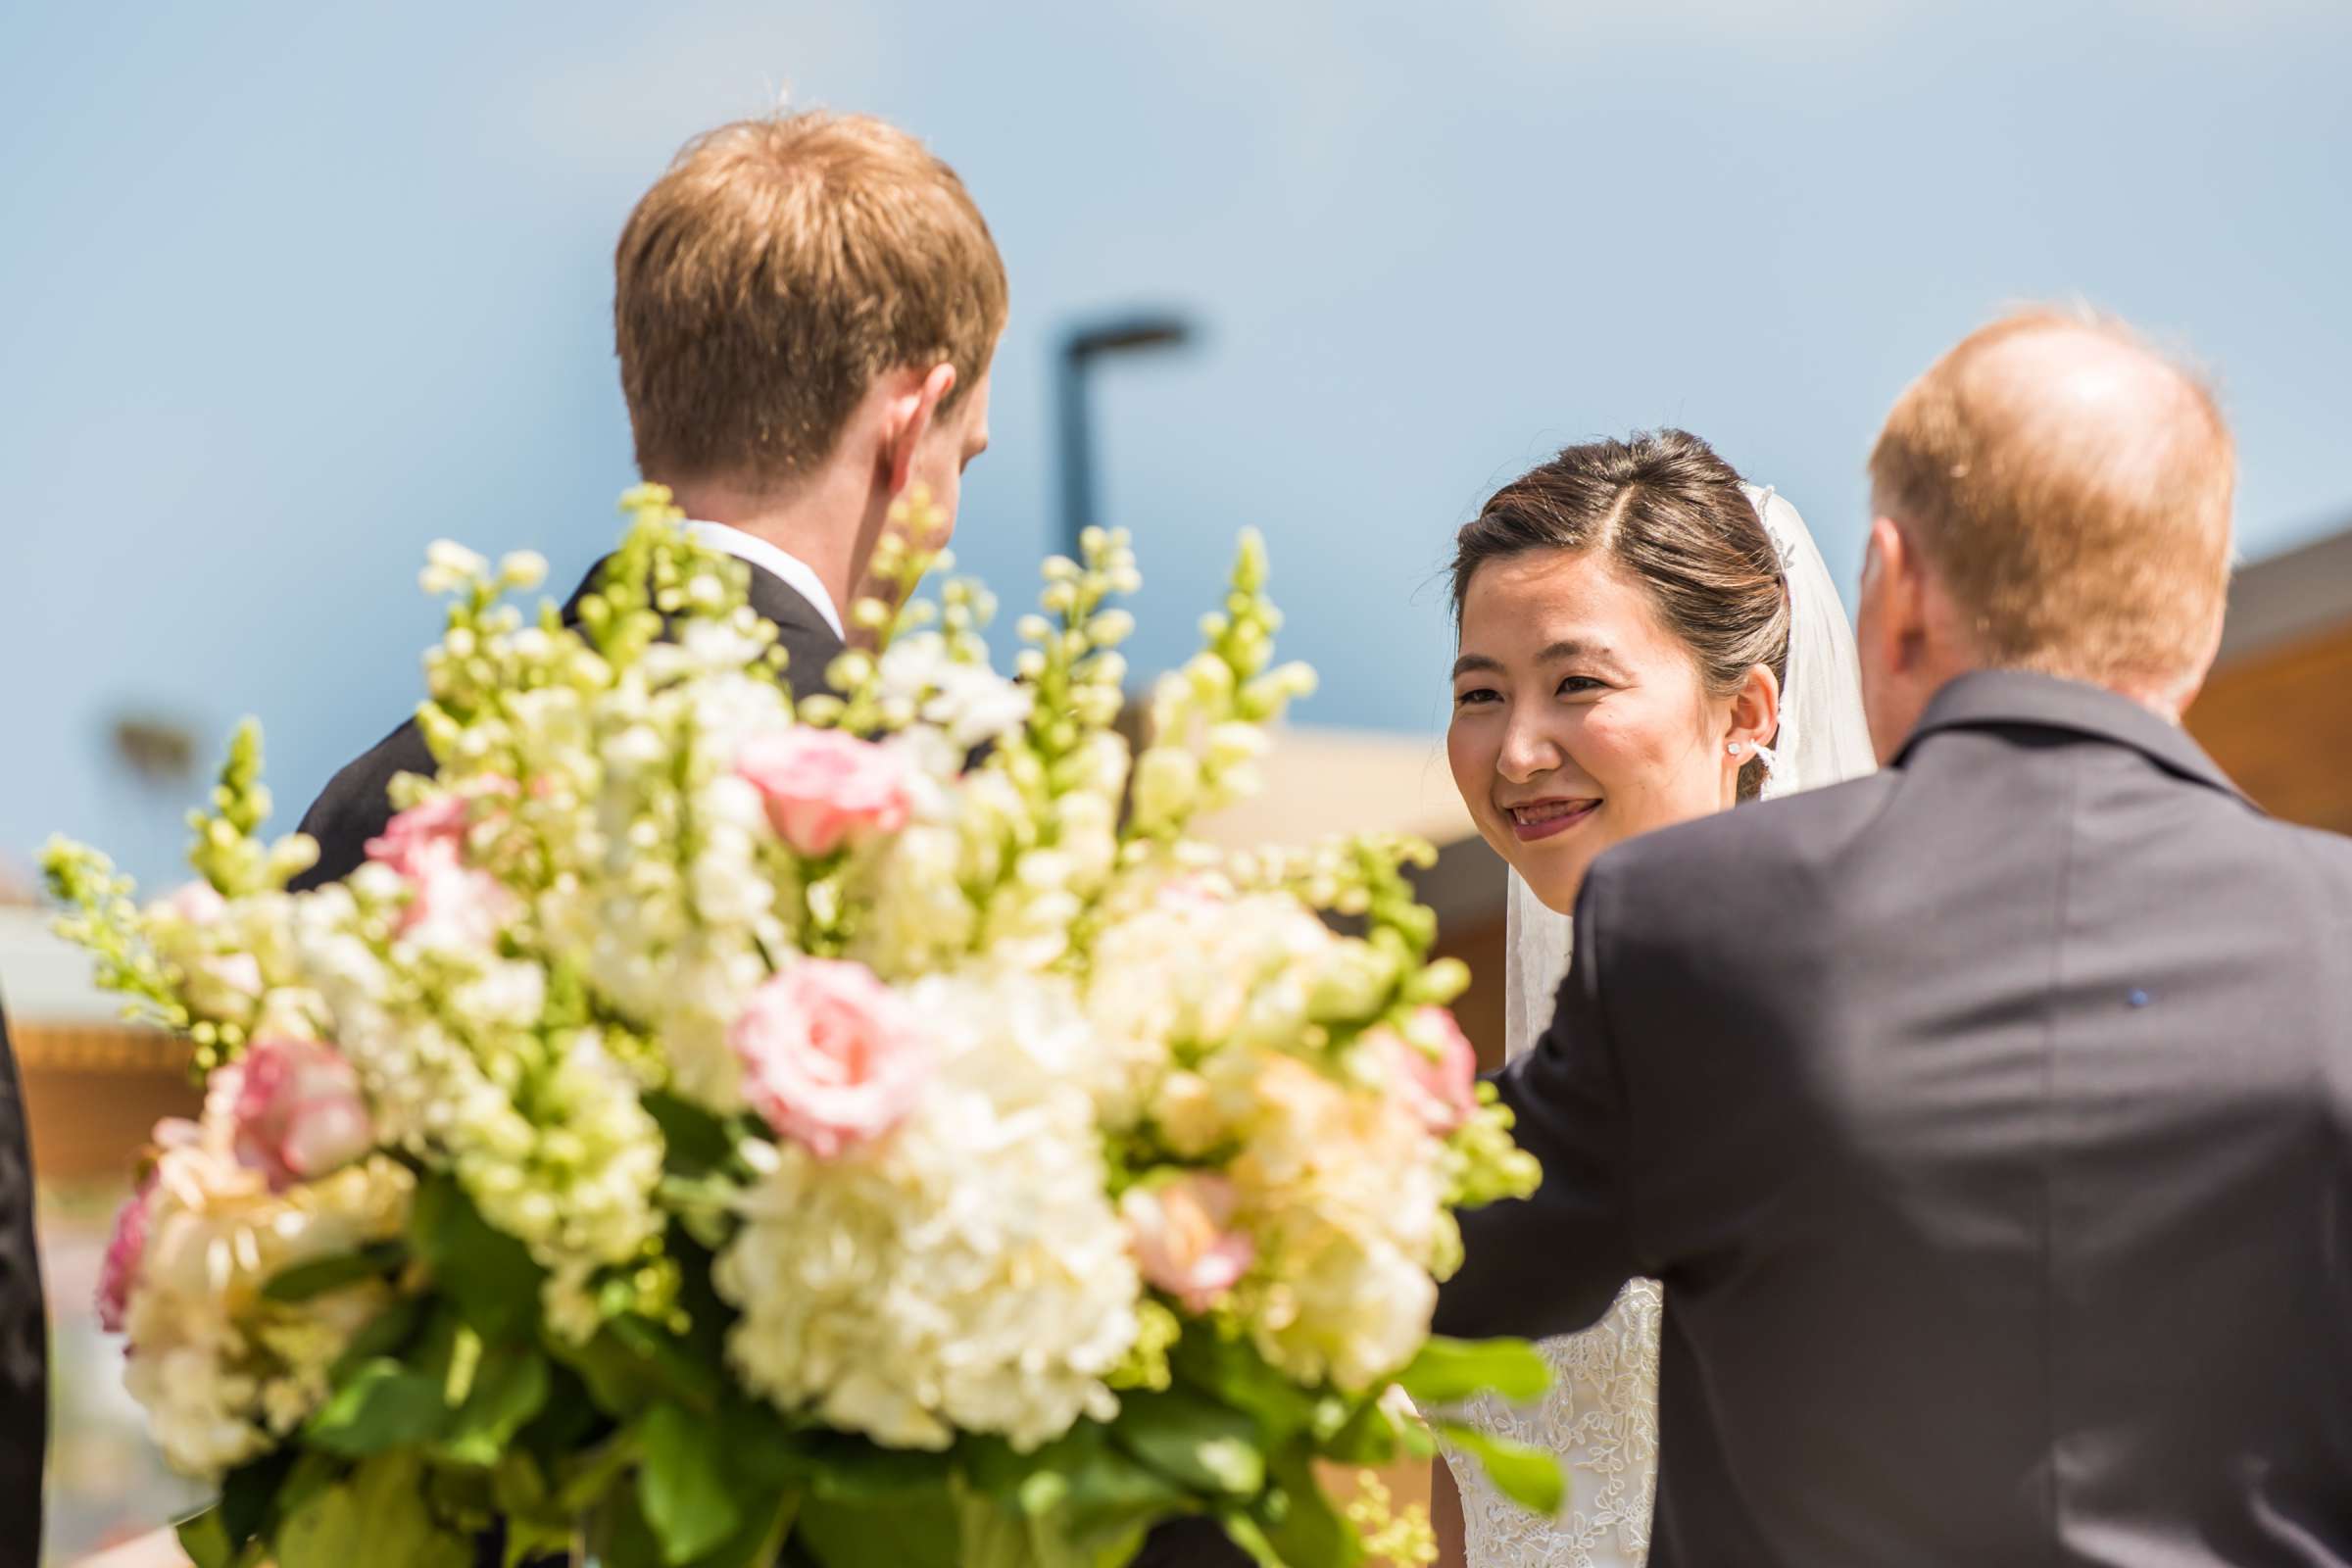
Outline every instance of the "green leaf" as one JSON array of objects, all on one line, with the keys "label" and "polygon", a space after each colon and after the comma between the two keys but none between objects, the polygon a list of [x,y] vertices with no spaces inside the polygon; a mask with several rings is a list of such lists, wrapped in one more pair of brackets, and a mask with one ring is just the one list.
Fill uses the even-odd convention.
[{"label": "green leaf", "polygon": [[545,1457],[585,1451],[612,1432],[613,1424],[597,1408],[584,1384],[568,1367],[550,1363],[551,1393],[538,1414],[515,1435],[514,1446]]},{"label": "green leaf", "polygon": [[355,1252],[314,1260],[286,1270],[272,1277],[263,1288],[263,1297],[275,1301],[298,1302],[363,1280],[381,1277],[394,1271],[408,1256],[407,1245],[399,1241],[384,1241]]},{"label": "green leaf", "polygon": [[1040,1513],[1009,1510],[994,1497],[960,1489],[957,1495],[961,1568],[1097,1568],[1096,1553],[1069,1532],[1058,1512]]},{"label": "green leaf", "polygon": [[639,1431],[629,1426],[613,1434],[600,1446],[565,1457],[559,1465],[557,1507],[562,1513],[574,1516],[586,1514],[601,1503],[608,1494],[621,1491],[614,1485],[639,1458]]},{"label": "green leaf", "polygon": [[690,1342],[639,1316],[627,1315],[609,1320],[606,1331],[640,1360],[655,1383],[664,1393],[703,1411],[712,1411],[725,1396],[726,1386],[715,1359],[700,1353]]},{"label": "green leaf", "polygon": [[740,1514],[730,1494],[723,1427],[674,1404],[662,1404],[651,1410],[642,1427],[643,1461],[637,1478],[641,1510],[670,1564],[682,1564],[718,1545],[740,1527]]},{"label": "green leaf", "polygon": [[810,1549],[826,1568],[961,1568],[959,1523],[950,1489],[943,1484],[918,1494],[863,1505],[811,1496],[804,1501],[793,1537]]},{"label": "green leaf", "polygon": [[414,1338],[431,1303],[424,1298],[403,1298],[392,1302],[362,1328],[330,1370],[330,1384],[340,1387],[364,1364],[384,1357],[398,1358]]},{"label": "green leaf", "polygon": [[1248,1514],[1237,1509],[1219,1511],[1215,1518],[1233,1544],[1241,1549],[1262,1568],[1290,1568],[1259,1524]]},{"label": "green leaf", "polygon": [[719,1417],[734,1472],[760,1492],[796,1491],[808,1480],[811,1470],[808,1440],[790,1430],[775,1410],[765,1399],[735,1397],[728,1400]]},{"label": "green leaf", "polygon": [[195,1568],[232,1568],[240,1554],[240,1547],[231,1542],[229,1533],[222,1521],[222,1509],[217,1504],[181,1522],[176,1529],[176,1539]]},{"label": "green leaf", "polygon": [[535,1519],[547,1512],[551,1503],[551,1494],[546,1475],[537,1458],[529,1451],[514,1450],[501,1455],[491,1470],[491,1492],[495,1508],[511,1522],[518,1516],[527,1519]]},{"label": "green leaf", "polygon": [[537,1320],[543,1273],[521,1242],[491,1227],[452,1177],[436,1176],[421,1184],[415,1204],[413,1229],[418,1251],[433,1271],[438,1288],[461,1309],[469,1324],[489,1342],[530,1338]]},{"label": "green leaf", "polygon": [[669,1093],[653,1093],[644,1097],[642,1104],[659,1126],[664,1141],[664,1169],[681,1176],[699,1176],[722,1167],[732,1155],[732,1141],[724,1123],[711,1113]]},{"label": "green leaf", "polygon": [[1566,1482],[1555,1454],[1494,1437],[1467,1424],[1442,1419],[1431,1424],[1448,1445],[1477,1458],[1488,1476],[1499,1491],[1533,1512],[1548,1517],[1556,1515],[1566,1497]]},{"label": "green leaf", "polygon": [[534,1419],[546,1402],[553,1384],[548,1360],[536,1348],[508,1346],[488,1349],[477,1366],[469,1396],[453,1419],[439,1450],[442,1456],[460,1464],[486,1467],[496,1464],[518,1430]]},{"label": "green leaf", "polygon": [[274,1542],[277,1568],[470,1568],[472,1552],[465,1539],[437,1527],[424,1502],[422,1462],[414,1452],[380,1456],[360,1467],[348,1480],[317,1494],[285,1521]]},{"label": "green leaf", "polygon": [[1310,1457],[1296,1449],[1278,1459],[1273,1470],[1281,1491],[1281,1506],[1264,1508],[1259,1516],[1267,1522],[1267,1539],[1283,1559],[1290,1564],[1312,1564],[1319,1568],[1351,1568],[1364,1557],[1363,1545],[1354,1528],[1334,1509],[1313,1470]]},{"label": "green leaf", "polygon": [[1432,1337],[1396,1380],[1417,1404],[1427,1407],[1452,1403],[1483,1392],[1492,1392],[1514,1403],[1539,1398],[1549,1385],[1549,1371],[1532,1343],[1517,1339],[1471,1341]]},{"label": "green leaf", "polygon": [[744,1521],[728,1540],[697,1558],[689,1568],[772,1568],[797,1516],[800,1497],[796,1492],[769,1494],[748,1503]]},{"label": "green leaf", "polygon": [[588,1526],[589,1559],[602,1568],[663,1568],[664,1561],[659,1542],[636,1505],[635,1494],[625,1490],[616,1491]]},{"label": "green leaf", "polygon": [[1319,1448],[1322,1456],[1343,1464],[1378,1466],[1388,1463],[1395,1458],[1398,1443],[1398,1421],[1375,1398],[1365,1400],[1344,1426]]},{"label": "green leaf", "polygon": [[953,1469],[947,1454],[918,1450],[886,1448],[863,1439],[834,1434],[812,1434],[805,1448],[805,1463],[816,1497],[828,1502],[854,1506],[897,1504],[946,1496]]},{"label": "green leaf", "polygon": [[353,1468],[347,1461],[333,1454],[316,1449],[303,1450],[270,1500],[269,1517],[272,1528],[318,1494],[344,1479]]},{"label": "green leaf", "polygon": [[[965,1437],[956,1448],[959,1474],[970,1490],[1009,1514],[1037,1521],[1034,1544],[1042,1550],[1069,1548],[1086,1555],[1157,1519],[1197,1508],[1198,1499],[1179,1485],[1109,1444],[1104,1427],[1086,1422],[1051,1446],[1023,1454],[1000,1438]],[[966,1555],[973,1550],[970,1539],[975,1516],[965,1498]]]},{"label": "green leaf", "polygon": [[451,1413],[443,1400],[442,1384],[387,1359],[368,1363],[313,1415],[305,1429],[307,1440],[319,1448],[353,1458],[427,1443],[439,1436]]},{"label": "green leaf", "polygon": [[1182,1387],[1156,1393],[1131,1393],[1123,1398],[1120,1415],[1111,1428],[1113,1442],[1158,1472],[1193,1491],[1209,1495],[1251,1496],[1264,1486],[1265,1468],[1258,1428],[1246,1414]]},{"label": "green leaf", "polygon": [[1190,1325],[1170,1357],[1177,1381],[1255,1418],[1268,1444],[1277,1444],[1316,1422],[1318,1399],[1265,1362],[1255,1348],[1243,1341],[1226,1339],[1198,1323]]},{"label": "green leaf", "polygon": [[280,1448],[229,1470],[223,1478],[220,1497],[214,1511],[228,1546],[240,1550],[265,1530],[277,1504],[278,1495],[294,1467],[297,1449]]},{"label": "green leaf", "polygon": [[618,1420],[633,1419],[661,1397],[664,1390],[643,1359],[611,1333],[609,1325],[583,1346],[550,1338],[545,1344],[550,1352],[584,1385],[596,1408]]}]

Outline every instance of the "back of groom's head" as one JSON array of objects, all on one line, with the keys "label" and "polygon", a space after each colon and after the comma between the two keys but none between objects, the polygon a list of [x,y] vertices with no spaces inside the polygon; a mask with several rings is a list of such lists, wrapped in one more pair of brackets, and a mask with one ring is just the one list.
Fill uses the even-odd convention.
[{"label": "back of groom's head", "polygon": [[2217,650],[2228,589],[2234,445],[2209,387],[2118,322],[2034,310],[1981,328],[1943,356],[1897,399],[1869,462],[1877,522],[1865,608],[1892,556],[1931,586],[1966,665],[2032,670],[2107,686],[2176,715],[2195,693]]},{"label": "back of groom's head", "polygon": [[872,118],[806,112],[721,125],[689,144],[632,213],[616,248],[615,339],[640,472],[665,484],[720,479],[760,489],[786,485],[820,465],[878,375],[953,365],[952,406],[981,382],[1007,315],[1007,276],[988,227],[956,172],[909,135]]}]

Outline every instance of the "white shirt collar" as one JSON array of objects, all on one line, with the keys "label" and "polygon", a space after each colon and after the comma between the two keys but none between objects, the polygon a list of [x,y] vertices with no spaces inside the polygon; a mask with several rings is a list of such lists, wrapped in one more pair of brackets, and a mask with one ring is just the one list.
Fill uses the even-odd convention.
[{"label": "white shirt collar", "polygon": [[690,538],[770,572],[811,605],[838,638],[846,641],[846,633],[836,604],[813,567],[771,543],[731,525],[702,520],[687,520],[681,525]]}]

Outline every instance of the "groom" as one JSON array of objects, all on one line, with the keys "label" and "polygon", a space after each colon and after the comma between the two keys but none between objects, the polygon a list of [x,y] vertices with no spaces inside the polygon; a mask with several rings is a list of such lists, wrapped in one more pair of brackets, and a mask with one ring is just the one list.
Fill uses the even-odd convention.
[{"label": "groom", "polygon": [[[826,667],[844,648],[846,610],[893,502],[920,483],[952,523],[963,467],[987,446],[988,369],[1007,313],[1006,273],[986,224],[956,173],[907,134],[871,118],[806,113],[729,123],[691,142],[633,211],[616,247],[615,329],[622,386],[643,477],[668,486],[701,541],[749,564],[751,607],[778,627],[795,696],[823,691]],[[435,763],[414,719],[336,774],[301,823],[321,853],[297,889],[342,878],[358,866],[392,812],[386,788],[400,772],[431,773]]]},{"label": "groom", "polygon": [[1499,1080],[1546,1178],[1537,1197],[1464,1216],[1468,1262],[1440,1298],[1442,1332],[1553,1334],[1588,1325],[1635,1274],[1664,1279],[1666,1311],[1654,1568],[1891,1568],[1891,1564],[2352,1564],[2352,842],[2266,820],[2177,726],[2217,652],[2228,579],[2233,446],[2209,392],[2118,327],[2034,313],[1971,335],[1901,395],[1871,458],[1874,519],[1856,630],[1882,773],[1661,832],[1602,857],[1582,888],[1573,967],[1545,1040]]}]

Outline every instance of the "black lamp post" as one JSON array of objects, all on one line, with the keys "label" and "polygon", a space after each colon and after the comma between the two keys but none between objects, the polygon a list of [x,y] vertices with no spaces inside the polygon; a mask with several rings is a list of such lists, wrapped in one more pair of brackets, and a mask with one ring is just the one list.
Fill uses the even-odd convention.
[{"label": "black lamp post", "polygon": [[1085,527],[1096,521],[1090,411],[1086,377],[1092,365],[1103,356],[1141,350],[1179,346],[1191,340],[1193,329],[1190,321],[1171,312],[1140,314],[1083,323],[1068,330],[1055,371],[1061,441],[1061,515],[1063,550],[1074,560],[1080,556],[1079,538]]}]

